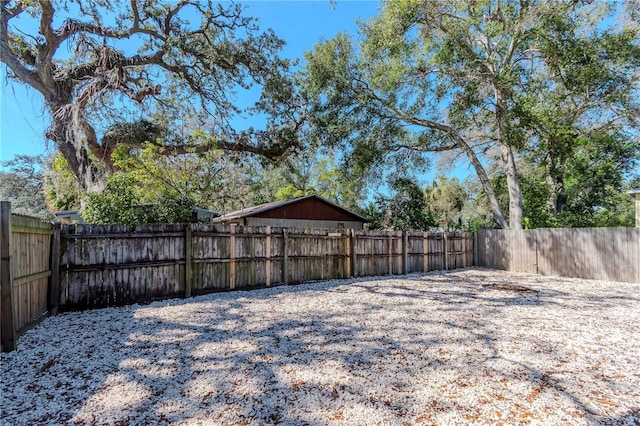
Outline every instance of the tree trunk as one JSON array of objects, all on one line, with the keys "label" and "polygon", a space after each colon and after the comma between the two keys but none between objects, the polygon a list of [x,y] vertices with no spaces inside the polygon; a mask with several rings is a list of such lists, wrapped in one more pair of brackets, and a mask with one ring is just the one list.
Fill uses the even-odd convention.
[{"label": "tree trunk", "polygon": [[508,226],[498,202],[489,178],[484,167],[473,150],[459,135],[456,139],[457,145],[464,151],[477,173],[488,201],[495,220],[498,225],[501,229],[506,229]]},{"label": "tree trunk", "polygon": [[547,206],[549,210],[555,218],[561,212],[566,204],[567,200],[564,183],[564,167],[561,165],[556,167],[556,161],[550,153],[546,159],[546,181],[549,187],[550,191],[549,197],[547,201]]},{"label": "tree trunk", "polygon": [[521,230],[523,227],[522,223],[523,219],[523,211],[522,194],[513,153],[511,147],[505,144],[501,144],[502,159],[507,180],[507,184],[509,196],[509,229]]},{"label": "tree trunk", "polygon": [[[509,228],[500,207],[489,178],[483,165],[470,145],[466,141],[453,127],[440,123],[429,120],[421,119],[414,117],[408,118],[404,117],[408,122],[447,133],[453,139],[455,146],[462,150],[468,158],[475,170],[481,182],[483,189],[488,200],[495,220],[498,226],[502,229]],[[405,114],[399,113],[400,117]],[[398,113],[397,109],[394,110]]]},{"label": "tree trunk", "polygon": [[105,165],[101,167],[96,164],[100,162],[106,164],[105,159],[99,159],[103,161],[94,161],[95,154],[90,151],[86,143],[73,134],[72,125],[69,118],[60,114],[55,114],[62,109],[54,109],[50,104],[49,106],[52,110],[53,123],[51,127],[47,132],[46,136],[55,143],[84,190],[88,192],[101,192],[106,186],[107,178],[111,171],[107,169]]},{"label": "tree trunk", "polygon": [[500,89],[500,88],[494,85],[495,100],[496,104],[495,111],[497,128],[502,160],[507,180],[507,184],[509,197],[509,229],[521,230],[523,227],[522,223],[523,219],[523,211],[522,194],[513,151],[507,140],[505,140],[506,134],[504,115],[506,108],[505,96]]}]

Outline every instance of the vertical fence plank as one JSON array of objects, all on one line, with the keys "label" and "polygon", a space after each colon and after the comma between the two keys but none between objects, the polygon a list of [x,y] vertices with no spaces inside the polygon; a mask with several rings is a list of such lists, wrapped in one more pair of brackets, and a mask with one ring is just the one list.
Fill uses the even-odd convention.
[{"label": "vertical fence plank", "polygon": [[388,274],[393,274],[393,267],[394,259],[393,252],[394,254],[393,246],[393,242],[394,238],[390,236],[388,240],[387,248],[388,260]]},{"label": "vertical fence plank", "polygon": [[448,249],[448,245],[447,232],[443,232],[443,237],[444,251],[443,249],[444,257],[444,270],[448,270],[449,268],[449,258],[448,254],[449,250]]},{"label": "vertical fence plank", "polygon": [[355,230],[350,228],[349,233],[350,238],[351,256],[350,260],[351,264],[351,276],[356,277],[358,273],[357,270],[357,252],[356,241],[357,243],[356,237]]},{"label": "vertical fence plank", "polygon": [[184,245],[185,255],[185,273],[184,284],[185,292],[184,297],[187,298],[191,297],[193,281],[192,258],[193,243],[192,234],[192,224],[185,225],[185,241]]},{"label": "vertical fence plank", "polygon": [[288,267],[289,269],[288,260],[288,238],[287,229],[283,227],[283,266],[282,270],[283,278],[283,283],[284,285],[288,285]]},{"label": "vertical fence plank", "polygon": [[478,234],[479,230],[473,233],[474,244],[473,242],[473,266],[478,266],[478,257],[479,253],[478,246]]},{"label": "vertical fence plank", "polygon": [[230,230],[231,234],[230,239],[230,252],[229,283],[231,289],[235,289],[236,285],[236,264],[235,260],[236,256],[236,239],[235,235],[236,231],[236,225],[232,225]]},{"label": "vertical fence plank", "polygon": [[59,270],[61,257],[60,253],[61,233],[60,224],[55,224],[53,231],[53,235],[51,243],[50,264],[51,271],[49,287],[49,310],[55,315],[58,311],[60,300],[60,272]]},{"label": "vertical fence plank", "polygon": [[9,202],[2,201],[0,204],[0,274],[1,310],[0,310],[2,351],[8,352],[15,350],[16,338],[16,331],[14,326],[13,311],[13,286],[11,270],[11,206]]},{"label": "vertical fence plank", "polygon": [[407,274],[408,272],[408,235],[407,231],[403,231],[402,234],[402,261],[401,259],[402,267],[402,274]]},{"label": "vertical fence plank", "polygon": [[423,272],[428,272],[429,270],[429,245],[428,234],[427,232],[423,232],[423,237],[422,241],[423,247]]},{"label": "vertical fence plank", "polygon": [[266,286],[271,286],[271,226],[266,226],[266,244],[265,251],[266,251],[265,258],[266,256],[265,265]]},{"label": "vertical fence plank", "polygon": [[350,233],[347,229],[347,231],[342,231],[343,235],[342,239],[345,247],[345,256],[343,259],[345,266],[346,274],[346,278],[352,277],[352,241],[350,237]]}]

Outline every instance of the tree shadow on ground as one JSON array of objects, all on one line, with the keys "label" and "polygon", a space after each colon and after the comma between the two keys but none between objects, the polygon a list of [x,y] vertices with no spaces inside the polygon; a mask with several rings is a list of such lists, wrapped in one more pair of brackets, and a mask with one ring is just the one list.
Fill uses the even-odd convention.
[{"label": "tree shadow on ground", "polygon": [[[17,365],[12,374],[39,373],[44,383],[41,389],[21,389],[39,405],[39,415],[9,412],[7,419],[25,423],[45,423],[53,419],[88,424],[206,422],[220,424],[348,424],[367,416],[374,423],[427,423],[445,418],[469,422],[493,421],[484,406],[516,394],[521,404],[501,420],[528,420],[516,416],[536,410],[540,395],[559,397],[575,410],[579,419],[594,424],[612,424],[637,419],[637,410],[609,417],[587,403],[557,372],[572,354],[557,341],[550,341],[538,327],[560,327],[551,320],[536,317],[539,308],[550,307],[564,314],[580,301],[580,295],[535,286],[535,282],[523,284],[537,291],[512,294],[483,286],[492,280],[482,270],[457,273],[329,282],[205,296],[193,299],[158,302],[150,305],[73,314],[54,324],[45,324],[48,330],[43,339],[68,339],[75,342],[69,353],[47,354],[56,357],[55,366],[46,367],[48,361],[32,359],[33,365]],[[75,367],[79,376],[56,388],[47,377],[72,375]],[[503,319],[512,309],[524,316],[518,324],[503,324]],[[485,396],[473,394],[485,380],[495,384]],[[78,329],[55,330],[55,325],[78,324]],[[607,382],[609,387],[626,389],[625,381]],[[505,273],[496,279],[502,283],[513,279]],[[88,386],[79,393],[73,386]]]}]

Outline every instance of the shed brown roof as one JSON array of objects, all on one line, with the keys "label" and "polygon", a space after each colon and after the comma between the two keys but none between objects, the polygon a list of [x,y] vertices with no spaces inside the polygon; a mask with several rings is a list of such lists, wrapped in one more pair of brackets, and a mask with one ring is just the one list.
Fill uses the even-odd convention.
[{"label": "shed brown roof", "polygon": [[[235,219],[249,217],[264,217],[294,219],[347,220],[367,222],[366,218],[333,203],[317,195],[313,194],[305,196],[253,206],[223,215],[214,219],[213,222],[222,222]],[[300,204],[300,206],[295,206],[295,204]]]}]

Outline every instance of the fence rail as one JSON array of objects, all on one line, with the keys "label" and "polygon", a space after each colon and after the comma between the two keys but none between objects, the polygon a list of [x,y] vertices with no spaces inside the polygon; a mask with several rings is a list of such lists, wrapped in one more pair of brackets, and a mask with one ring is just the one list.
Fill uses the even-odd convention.
[{"label": "fence rail", "polygon": [[473,233],[450,233],[396,232],[307,230],[271,227],[243,227],[231,225],[147,225],[130,228],[117,225],[62,225],[60,237],[59,296],[55,303],[63,309],[79,309],[113,305],[241,288],[251,288],[357,276],[398,274],[473,266]]},{"label": "fence rail", "polygon": [[525,272],[549,275],[627,282],[640,282],[640,228],[621,228],[568,228],[540,229],[520,231],[506,230],[481,230],[477,231],[478,248],[477,253],[479,266],[518,272]]}]

